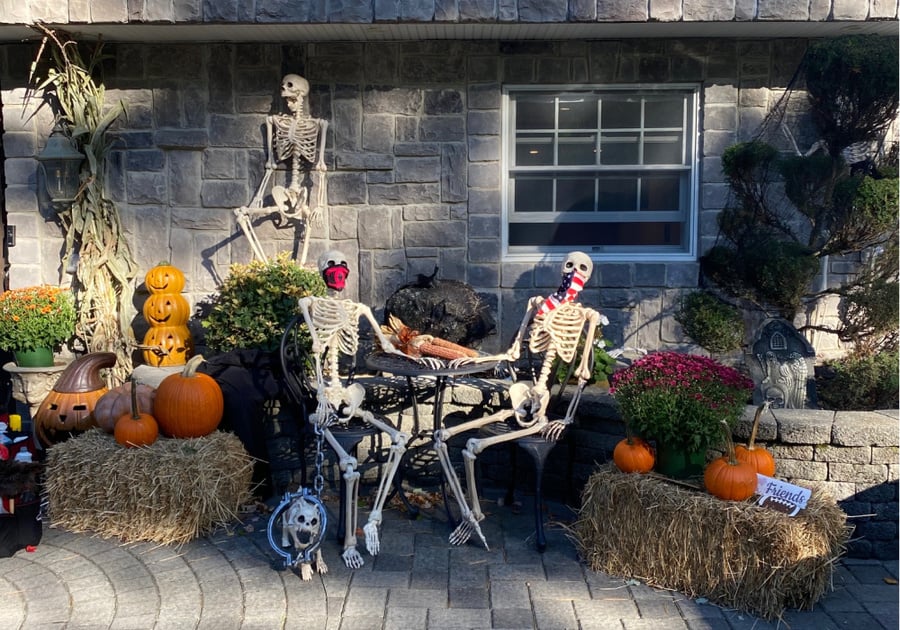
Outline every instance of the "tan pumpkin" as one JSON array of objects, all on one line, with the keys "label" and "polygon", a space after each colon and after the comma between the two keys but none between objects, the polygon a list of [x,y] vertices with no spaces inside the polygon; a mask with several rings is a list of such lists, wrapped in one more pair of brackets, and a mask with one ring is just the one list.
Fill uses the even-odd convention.
[{"label": "tan pumpkin", "polygon": [[[116,423],[119,418],[131,410],[131,383],[124,383],[111,389],[100,397],[94,408],[94,418],[98,426],[108,433],[113,434]],[[156,393],[156,389],[144,383],[138,383],[136,387],[136,394],[140,409],[146,413],[153,414],[153,405]]]},{"label": "tan pumpkin", "polygon": [[181,373],[168,375],[159,385],[154,403],[154,414],[162,433],[168,436],[177,438],[202,437],[215,431],[221,421],[224,411],[224,398],[220,387],[216,381],[208,375],[196,371],[204,359],[202,355],[196,355],[187,362]]},{"label": "tan pumpkin", "polygon": [[84,431],[97,425],[93,413],[96,403],[109,390],[100,373],[101,369],[115,366],[117,359],[115,352],[98,352],[81,356],[68,365],[36,412],[34,417],[35,431],[40,442],[47,447],[68,437],[74,432]]}]

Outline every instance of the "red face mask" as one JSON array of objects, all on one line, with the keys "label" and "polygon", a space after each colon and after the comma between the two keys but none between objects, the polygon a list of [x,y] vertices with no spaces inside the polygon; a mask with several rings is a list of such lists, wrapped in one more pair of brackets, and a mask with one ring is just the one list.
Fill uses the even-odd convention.
[{"label": "red face mask", "polygon": [[345,288],[346,280],[349,275],[349,270],[346,266],[338,264],[326,268],[322,273],[327,287],[339,291],[343,290]]}]

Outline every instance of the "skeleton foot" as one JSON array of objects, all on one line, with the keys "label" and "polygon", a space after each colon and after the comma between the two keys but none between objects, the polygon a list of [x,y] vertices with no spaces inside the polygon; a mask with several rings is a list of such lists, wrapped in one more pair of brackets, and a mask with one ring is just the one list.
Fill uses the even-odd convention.
[{"label": "skeleton foot", "polygon": [[311,563],[301,563],[299,566],[300,572],[300,576],[303,581],[311,581],[313,573],[313,569]]},{"label": "skeleton foot", "polygon": [[449,538],[449,542],[454,545],[461,545],[466,543],[471,537],[472,533],[477,533],[485,548],[489,552],[489,547],[477,521],[473,514],[469,513],[462,521],[452,533]]},{"label": "skeleton foot", "polygon": [[343,552],[342,557],[348,569],[357,569],[363,566],[364,562],[363,558],[356,548],[348,548]]},{"label": "skeleton foot", "polygon": [[365,535],[366,547],[371,556],[377,556],[380,550],[380,545],[378,527],[377,523],[372,522],[368,522],[363,529]]}]

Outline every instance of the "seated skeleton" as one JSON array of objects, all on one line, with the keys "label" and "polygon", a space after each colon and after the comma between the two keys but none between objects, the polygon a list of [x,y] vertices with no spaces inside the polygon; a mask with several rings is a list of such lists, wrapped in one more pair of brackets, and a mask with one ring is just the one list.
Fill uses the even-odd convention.
[{"label": "seated skeleton", "polygon": [[369,307],[349,300],[323,297],[305,297],[298,302],[311,336],[316,389],[316,409],[309,418],[324,434],[324,438],[337,455],[339,468],[347,489],[344,506],[345,528],[342,558],[348,568],[358,568],[363,565],[362,557],[356,548],[357,511],[360,474],[358,470],[358,461],[341,446],[332,429],[356,419],[388,435],[391,441],[389,453],[368,520],[363,529],[368,553],[376,556],[380,550],[379,529],[382,519],[382,509],[392,487],[394,478],[410,436],[396,429],[365,408],[365,388],[358,383],[348,384],[340,377],[339,364],[342,356],[356,357],[359,346],[359,325],[362,318],[368,320],[380,342],[383,351],[403,356],[382,333]]},{"label": "seated skeleton", "polygon": [[[493,445],[539,434],[552,441],[558,440],[573,421],[582,390],[591,374],[592,347],[595,331],[602,318],[598,312],[579,303],[575,299],[588,280],[593,268],[592,260],[582,252],[571,252],[562,267],[563,281],[557,292],[546,298],[539,296],[531,298],[513,343],[505,353],[499,355],[457,359],[454,364],[502,361],[513,363],[520,357],[523,347],[533,354],[543,356],[539,373],[535,374],[531,383],[516,382],[509,387],[510,407],[484,417],[435,431],[434,447],[446,479],[460,510],[461,522],[448,538],[452,544],[464,544],[475,532],[487,549],[487,543],[479,524],[484,518],[475,482],[475,460],[483,450]],[[583,350],[575,372],[579,385],[562,419],[549,421],[547,411],[550,398],[549,379],[557,356],[565,363],[572,363],[583,338]],[[456,435],[493,424],[508,422],[512,429],[490,437],[469,439],[463,451],[468,498],[448,455],[447,442]]]}]

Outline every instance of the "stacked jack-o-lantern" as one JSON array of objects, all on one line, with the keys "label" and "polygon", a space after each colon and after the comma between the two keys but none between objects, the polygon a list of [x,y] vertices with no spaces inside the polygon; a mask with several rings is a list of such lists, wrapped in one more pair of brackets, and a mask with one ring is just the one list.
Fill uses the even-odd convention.
[{"label": "stacked jack-o-lantern", "polygon": [[184,366],[181,372],[166,376],[156,388],[133,380],[108,390],[99,371],[116,365],[116,354],[108,352],[90,353],[75,360],[65,370],[35,416],[37,436],[46,447],[75,433],[97,426],[114,436],[122,446],[144,446],[153,443],[159,433],[174,438],[202,437],[216,430],[223,415],[224,403],[221,390],[214,378],[196,371],[204,359],[201,355],[191,357],[194,346],[187,324],[190,314],[188,302],[179,292],[185,287],[185,276],[176,268],[162,262],[148,272],[145,278],[150,295],[142,311],[150,326],[143,343],[152,348],[144,351],[144,360],[153,367]]},{"label": "stacked jack-o-lantern", "polygon": [[179,269],[167,263],[160,263],[149,271],[145,277],[145,283],[150,295],[143,307],[143,314],[150,327],[145,335],[143,356],[145,363],[153,367],[160,367],[184,365],[193,351],[193,340],[187,324],[190,318],[190,306],[181,293],[185,285],[185,277]]}]

